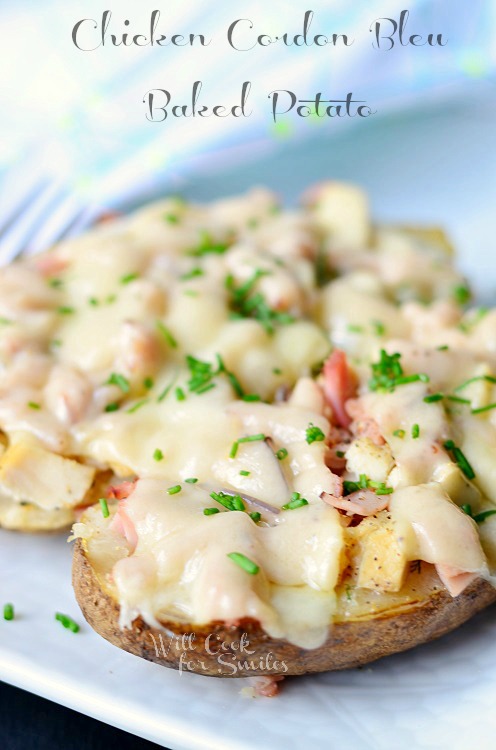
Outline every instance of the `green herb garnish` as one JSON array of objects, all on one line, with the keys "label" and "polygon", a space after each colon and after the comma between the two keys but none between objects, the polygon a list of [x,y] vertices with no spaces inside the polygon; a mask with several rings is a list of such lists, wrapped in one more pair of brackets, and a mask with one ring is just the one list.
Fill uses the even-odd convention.
[{"label": "green herb garnish", "polygon": [[233,458],[236,456],[238,450],[239,444],[260,441],[266,440],[266,435],[259,433],[261,434],[257,434],[248,436],[241,438],[234,442],[231,448],[230,457]]},{"label": "green herb garnish", "polygon": [[123,275],[120,279],[120,283],[124,285],[126,285],[130,283],[138,278],[138,274],[135,272],[131,273],[129,273],[125,275]]},{"label": "green herb garnish", "polygon": [[223,254],[228,250],[229,246],[227,243],[216,242],[208,232],[202,231],[200,234],[200,241],[198,245],[187,253],[190,255],[196,257],[201,257],[208,254]]},{"label": "green herb garnish", "polygon": [[100,497],[99,502],[102,512],[102,514],[104,518],[108,518],[110,514],[107,501],[105,498],[101,498]]},{"label": "green herb garnish", "polygon": [[207,516],[208,516],[220,513],[220,510],[217,508],[212,507],[210,508],[206,508],[203,510],[203,514]]},{"label": "green herb garnish", "polygon": [[128,379],[124,375],[116,373],[112,373],[106,383],[110,385],[115,385],[121,389],[124,393],[128,393],[130,389],[130,384]]},{"label": "green herb garnish", "polygon": [[258,565],[243,554],[238,552],[232,552],[227,555],[231,560],[241,568],[251,575],[256,575],[260,569]]},{"label": "green herb garnish", "polygon": [[131,414],[135,413],[137,411],[141,408],[148,402],[148,398],[146,398],[139,401],[132,406],[126,410],[126,413]]},{"label": "green herb garnish", "polygon": [[10,603],[8,603],[4,605],[3,610],[3,616],[4,620],[8,621],[12,621],[14,619],[15,615],[14,609],[14,605]]},{"label": "green herb garnish", "polygon": [[64,628],[68,629],[72,632],[75,633],[79,632],[80,627],[72,618],[64,614],[57,612],[55,615],[55,619],[61,623]]},{"label": "green herb garnish", "polygon": [[280,448],[275,454],[278,460],[283,460],[288,456],[288,452],[286,448]]},{"label": "green herb garnish", "polygon": [[438,392],[425,396],[423,400],[426,403],[432,403],[437,402],[443,399],[444,397],[443,393]]},{"label": "green herb garnish", "polygon": [[425,383],[429,382],[429,378],[427,374],[421,373],[414,374],[409,376],[405,375],[400,361],[401,355],[397,353],[390,355],[383,349],[381,349],[379,362],[371,364],[372,376],[369,382],[369,388],[373,391],[393,391],[396,386],[420,381]]},{"label": "green herb garnish", "polygon": [[105,412],[114,412],[118,410],[119,408],[119,404],[115,402],[114,402],[107,404],[105,407]]},{"label": "green herb garnish", "polygon": [[306,441],[309,445],[315,442],[320,442],[325,440],[325,435],[322,430],[318,427],[310,423],[306,430]]},{"label": "green herb garnish", "polygon": [[156,321],[156,326],[159,332],[171,348],[177,348],[178,346],[177,341],[168,328],[159,320]]},{"label": "green herb garnish", "polygon": [[255,285],[261,277],[269,273],[258,268],[246,283],[236,288],[232,275],[226,278],[226,287],[231,296],[230,301],[230,305],[232,312],[232,317],[237,318],[251,318],[257,320],[265,329],[267,333],[272,334],[276,325],[283,325],[293,323],[295,318],[288,313],[274,310],[269,307],[263,295],[259,292],[253,293]]},{"label": "green herb garnish", "polygon": [[416,423],[412,425],[411,431],[411,435],[413,439],[415,439],[419,438],[420,434],[420,428],[418,423]]},{"label": "green herb garnish", "polygon": [[178,494],[181,490],[182,489],[181,485],[176,485],[167,489],[167,494],[172,495]]},{"label": "green herb garnish", "polygon": [[163,453],[161,449],[157,448],[154,452],[153,455],[153,459],[158,462],[162,461],[164,457]]},{"label": "green herb garnish", "polygon": [[198,478],[194,477],[189,477],[191,478],[187,478],[184,480],[186,483],[193,484],[194,484],[198,482]]},{"label": "green herb garnish", "polygon": [[442,445],[446,450],[451,453],[455,462],[468,479],[471,480],[475,478],[475,473],[470,463],[459,447],[455,444],[453,440],[448,440]]}]

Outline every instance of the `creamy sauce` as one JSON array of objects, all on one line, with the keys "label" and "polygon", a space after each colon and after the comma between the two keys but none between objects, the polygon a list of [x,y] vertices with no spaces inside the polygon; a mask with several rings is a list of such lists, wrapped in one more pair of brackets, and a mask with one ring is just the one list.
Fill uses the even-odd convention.
[{"label": "creamy sauce", "polygon": [[[269,633],[308,647],[319,645],[336,610],[336,591],[353,571],[359,588],[400,594],[410,561],[420,559],[435,566],[448,587],[450,572],[490,576],[494,572],[496,525],[490,517],[478,525],[459,508],[469,505],[476,516],[496,503],[494,456],[496,421],[496,400],[496,311],[463,310],[464,282],[454,269],[444,240],[434,231],[372,228],[365,196],[354,187],[330,183],[320,187],[305,207],[291,212],[278,209],[275,195],[263,190],[203,207],[172,200],[160,202],[0,272],[0,425],[4,441],[0,461],[0,523],[14,525],[59,526],[89,499],[94,479],[105,469],[118,478],[141,478],[134,492],[120,504],[112,539],[121,538],[120,554],[105,575],[121,605],[123,626],[139,614],[152,623],[168,616],[194,622],[255,617]],[[332,505],[358,488],[388,498],[389,507],[349,530],[349,516]],[[398,356],[405,381],[388,387],[371,387],[372,365],[377,366],[381,351]],[[209,496],[220,491],[248,496],[262,505],[242,511],[228,511]],[[348,364],[330,382],[318,371],[334,345],[346,352]],[[260,569],[252,576],[227,556],[239,551]],[[94,512],[74,532],[91,540]],[[205,516],[212,504],[220,512]]]}]

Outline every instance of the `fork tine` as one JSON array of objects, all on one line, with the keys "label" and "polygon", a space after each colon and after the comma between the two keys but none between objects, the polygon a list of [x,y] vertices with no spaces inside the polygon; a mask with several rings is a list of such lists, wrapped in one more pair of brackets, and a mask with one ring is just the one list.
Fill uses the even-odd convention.
[{"label": "fork tine", "polygon": [[43,223],[39,229],[29,240],[23,254],[29,255],[33,255],[48,248],[61,239],[69,230],[84,212],[84,208],[79,199],[75,195],[68,194],[63,199],[61,203],[47,216],[47,220]]},{"label": "fork tine", "polygon": [[30,235],[42,225],[48,212],[54,204],[59,202],[65,191],[62,185],[56,182],[50,182],[37,196],[26,211],[22,215],[3,236],[0,242],[0,264],[4,264],[12,260],[21,253]]},{"label": "fork tine", "polygon": [[0,235],[7,231],[20,215],[30,204],[35,195],[41,191],[47,184],[47,179],[38,174],[34,174],[29,176],[26,182],[19,183],[14,180],[7,180],[0,196]]}]

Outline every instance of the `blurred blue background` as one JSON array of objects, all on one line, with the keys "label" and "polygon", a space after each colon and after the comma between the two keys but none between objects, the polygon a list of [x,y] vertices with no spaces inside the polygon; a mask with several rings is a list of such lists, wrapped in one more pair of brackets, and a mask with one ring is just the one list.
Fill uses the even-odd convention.
[{"label": "blurred blue background", "polygon": [[[462,258],[483,291],[491,294],[487,273],[492,270],[496,180],[496,150],[494,135],[496,120],[496,1],[410,0],[272,0],[268,3],[257,0],[173,0],[163,5],[157,0],[82,1],[43,0],[5,0],[0,4],[2,116],[0,124],[0,168],[41,169],[60,174],[83,199],[122,209],[171,189],[203,200],[263,182],[291,200],[312,181],[331,177],[356,181],[370,190],[376,215],[382,219],[434,222],[445,224],[463,249]],[[147,33],[151,11],[161,9],[159,31],[167,34],[196,32],[213,39],[209,47],[102,47],[90,53],[77,50],[70,37],[74,23],[83,18],[100,19],[105,9],[112,9],[111,32],[122,33],[127,18],[130,33]],[[165,123],[149,123],[145,117],[144,95],[150,88],[169,88],[177,103],[187,103],[194,80],[202,80],[205,104],[236,104],[243,80],[252,81],[251,118],[168,119]],[[378,111],[367,119],[301,119],[290,113],[274,126],[266,93],[283,88],[310,99],[318,90],[331,97],[344,97],[350,90]],[[352,47],[285,47],[279,44],[244,52],[233,51],[224,39],[231,20],[250,17],[257,32],[276,35],[301,33],[304,12],[315,11],[311,33],[345,33],[356,40]],[[396,47],[390,52],[373,50],[370,24],[381,17],[397,18],[406,7],[410,12],[407,33],[441,33],[448,42],[445,47]]]}]

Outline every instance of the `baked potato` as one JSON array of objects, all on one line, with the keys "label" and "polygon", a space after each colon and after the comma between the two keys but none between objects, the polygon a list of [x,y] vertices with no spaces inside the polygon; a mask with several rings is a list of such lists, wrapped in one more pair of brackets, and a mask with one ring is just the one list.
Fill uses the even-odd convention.
[{"label": "baked potato", "polygon": [[82,540],[75,543],[73,566],[73,582],[76,598],[85,618],[93,629],[112,644],[130,653],[169,668],[186,670],[214,677],[249,677],[267,675],[297,675],[358,667],[383,657],[409,649],[437,638],[453,630],[496,600],[496,589],[484,579],[475,580],[460,596],[452,598],[428,565],[424,571],[424,579],[421,584],[412,582],[405,590],[403,603],[396,597],[392,603],[385,594],[375,600],[373,613],[364,602],[354,610],[349,601],[345,583],[338,591],[340,605],[325,642],[314,649],[305,649],[285,640],[270,637],[256,620],[246,618],[235,624],[217,622],[197,624],[163,620],[158,627],[150,626],[139,616],[129,628],[120,628],[119,603],[105,587],[91,563]]}]

